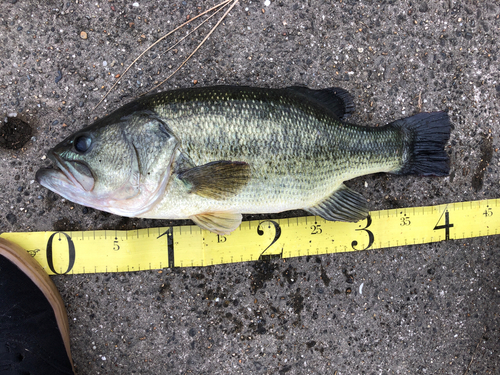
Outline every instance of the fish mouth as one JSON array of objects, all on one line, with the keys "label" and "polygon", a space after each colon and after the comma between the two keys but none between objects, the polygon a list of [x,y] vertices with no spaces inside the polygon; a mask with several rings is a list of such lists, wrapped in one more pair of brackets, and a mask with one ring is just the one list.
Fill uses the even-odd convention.
[{"label": "fish mouth", "polygon": [[[63,159],[56,153],[50,151],[48,155],[49,159],[54,163],[54,169],[47,168],[38,170],[35,177],[40,184],[59,193],[64,189],[70,187],[80,189],[89,192],[93,189],[95,180],[89,167],[82,162],[73,160],[67,161]],[[63,189],[57,189],[58,186]]]}]

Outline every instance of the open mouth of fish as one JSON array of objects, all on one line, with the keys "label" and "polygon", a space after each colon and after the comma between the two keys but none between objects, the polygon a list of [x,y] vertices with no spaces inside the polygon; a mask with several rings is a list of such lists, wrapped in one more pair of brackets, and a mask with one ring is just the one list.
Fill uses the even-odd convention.
[{"label": "open mouth of fish", "polygon": [[54,187],[58,186],[65,188],[71,187],[84,190],[88,192],[93,189],[95,181],[91,171],[85,163],[78,161],[67,161],[62,159],[59,155],[49,151],[48,157],[54,164],[53,168],[41,169],[36,173],[36,180],[43,186],[49,187],[50,186]]}]

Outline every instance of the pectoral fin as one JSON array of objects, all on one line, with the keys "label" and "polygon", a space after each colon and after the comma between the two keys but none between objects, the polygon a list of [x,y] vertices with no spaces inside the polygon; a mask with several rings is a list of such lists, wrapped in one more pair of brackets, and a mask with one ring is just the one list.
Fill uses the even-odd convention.
[{"label": "pectoral fin", "polygon": [[242,220],[242,215],[239,213],[216,212],[212,213],[207,213],[194,216],[190,217],[196,224],[202,228],[221,235],[226,235],[230,233],[236,229],[240,225]]},{"label": "pectoral fin", "polygon": [[330,196],[316,205],[305,210],[310,213],[331,221],[337,221],[356,222],[365,219],[368,215],[369,211],[366,199],[360,194],[350,189],[347,186],[343,185]]},{"label": "pectoral fin", "polygon": [[188,187],[190,193],[199,195],[206,198],[221,200],[235,195],[248,183],[251,173],[250,165],[244,162],[222,161],[218,161],[195,167],[183,172],[178,175],[179,179]]}]

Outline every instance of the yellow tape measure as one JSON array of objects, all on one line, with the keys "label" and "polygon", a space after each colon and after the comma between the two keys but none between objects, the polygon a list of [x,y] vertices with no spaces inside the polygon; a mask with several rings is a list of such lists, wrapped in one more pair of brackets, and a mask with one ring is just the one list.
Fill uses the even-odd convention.
[{"label": "yellow tape measure", "polygon": [[48,274],[68,274],[135,271],[157,269],[168,267],[191,267],[250,261],[366,250],[485,236],[498,234],[500,227],[500,199],[445,204],[445,205],[373,211],[367,219],[356,223],[330,222],[315,216],[243,222],[239,229],[227,236],[217,235],[195,226],[175,226],[123,231],[101,230],[94,231],[60,232],[5,233],[0,236],[25,248],[44,268]]}]

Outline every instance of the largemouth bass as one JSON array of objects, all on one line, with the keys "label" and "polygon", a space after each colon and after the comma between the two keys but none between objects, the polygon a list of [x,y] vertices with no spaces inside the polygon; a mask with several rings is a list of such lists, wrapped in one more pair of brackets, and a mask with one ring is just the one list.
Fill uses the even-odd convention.
[{"label": "largemouth bass", "polygon": [[219,234],[228,234],[240,225],[243,213],[275,213],[289,210],[302,209],[328,220],[355,222],[366,218],[369,212],[367,201],[363,196],[345,186],[343,182],[356,177],[377,172],[443,176],[449,173],[449,162],[444,147],[449,138],[451,125],[447,114],[443,112],[423,113],[393,122],[383,127],[364,127],[347,123],[341,120],[355,111],[352,99],[345,90],[337,88],[314,90],[303,87],[291,87],[283,89],[220,86],[214,87],[181,89],[151,95],[134,101],[70,136],[49,151],[48,155],[55,165],[55,169],[40,169],[35,176],[39,183],[73,202],[123,216],[162,219],[191,219],[201,227]]}]

